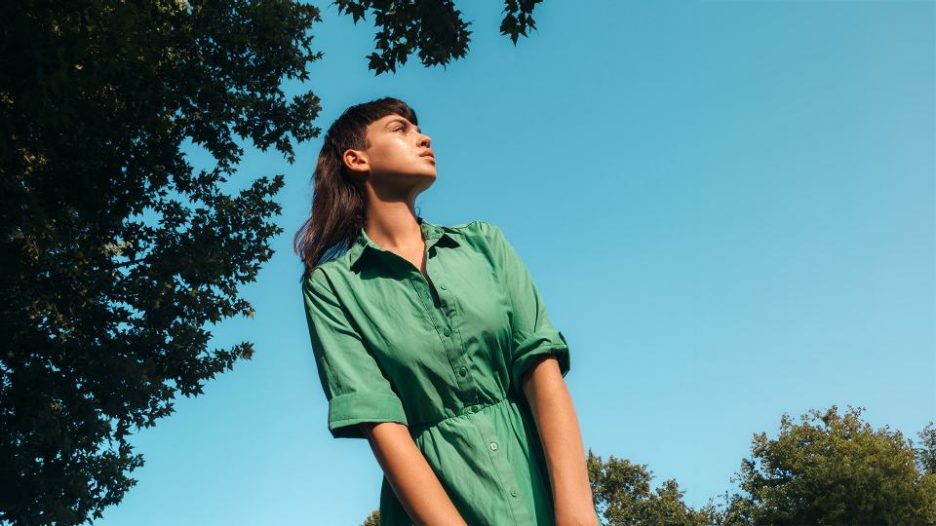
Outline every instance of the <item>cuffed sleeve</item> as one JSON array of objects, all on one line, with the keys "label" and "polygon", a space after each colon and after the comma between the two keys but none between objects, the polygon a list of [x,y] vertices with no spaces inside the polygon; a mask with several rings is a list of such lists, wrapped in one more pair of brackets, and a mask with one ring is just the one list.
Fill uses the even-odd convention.
[{"label": "cuffed sleeve", "polygon": [[570,358],[569,347],[563,334],[554,327],[548,315],[545,304],[530,272],[512,245],[497,225],[484,223],[489,232],[493,251],[499,263],[503,284],[509,296],[511,305],[511,321],[512,347],[510,371],[513,388],[518,394],[522,394],[520,387],[523,376],[529,370],[536,358],[545,355],[555,355],[564,378],[570,369]]},{"label": "cuffed sleeve", "polygon": [[328,428],[334,438],[367,438],[358,424],[365,422],[393,422],[409,424],[401,401],[382,371],[377,361],[367,348],[322,269],[318,267],[311,277],[304,280],[302,289],[311,343],[321,384],[328,403]]}]

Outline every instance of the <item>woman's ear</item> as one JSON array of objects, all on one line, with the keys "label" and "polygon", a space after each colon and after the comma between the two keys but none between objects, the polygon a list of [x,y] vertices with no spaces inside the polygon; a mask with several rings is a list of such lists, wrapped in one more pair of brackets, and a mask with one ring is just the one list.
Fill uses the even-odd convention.
[{"label": "woman's ear", "polygon": [[369,164],[366,153],[365,151],[348,148],[342,153],[342,161],[347,169],[353,173],[351,174],[361,174],[369,172]]}]

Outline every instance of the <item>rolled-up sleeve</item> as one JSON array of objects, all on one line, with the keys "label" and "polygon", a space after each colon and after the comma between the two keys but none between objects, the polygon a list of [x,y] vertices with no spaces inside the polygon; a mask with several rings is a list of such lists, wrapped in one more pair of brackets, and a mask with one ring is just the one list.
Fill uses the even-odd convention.
[{"label": "rolled-up sleeve", "polygon": [[570,356],[569,347],[564,335],[554,327],[548,315],[546,306],[530,272],[512,245],[498,226],[490,223],[485,223],[492,241],[492,249],[500,266],[499,270],[511,304],[511,327],[512,341],[511,368],[511,380],[519,394],[522,378],[539,356],[556,355],[562,376],[565,377],[570,368]]},{"label": "rolled-up sleeve", "polygon": [[319,378],[328,404],[328,428],[334,438],[367,438],[358,424],[365,422],[393,422],[408,424],[403,405],[374,357],[367,348],[338,297],[326,274],[319,268],[308,278],[304,280],[302,288],[308,327]]}]

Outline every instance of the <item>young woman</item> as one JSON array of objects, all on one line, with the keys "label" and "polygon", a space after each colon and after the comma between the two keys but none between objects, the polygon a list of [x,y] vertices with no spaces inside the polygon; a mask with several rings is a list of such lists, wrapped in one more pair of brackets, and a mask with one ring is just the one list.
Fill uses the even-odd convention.
[{"label": "young woman", "polygon": [[414,213],[415,198],[434,183],[438,172],[430,138],[420,130],[415,112],[401,100],[385,98],[349,107],[328,129],[315,169],[312,214],[295,236],[295,246],[305,265],[301,286],[318,373],[328,404],[328,429],[334,438],[366,438],[384,472],[379,507],[382,525],[598,525],[578,423],[564,378],[571,364],[566,339],[552,324],[531,275],[498,226],[482,220],[451,226],[435,225]]}]

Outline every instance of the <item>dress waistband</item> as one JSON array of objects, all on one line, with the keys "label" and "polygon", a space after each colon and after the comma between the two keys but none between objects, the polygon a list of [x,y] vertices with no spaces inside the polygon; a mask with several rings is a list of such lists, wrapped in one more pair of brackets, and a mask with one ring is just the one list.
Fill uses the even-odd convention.
[{"label": "dress waistband", "polygon": [[471,414],[479,412],[485,408],[510,402],[514,400],[508,396],[494,402],[480,403],[463,406],[456,414],[434,421],[409,425],[410,434],[418,434],[445,421],[463,416],[467,414]]}]

